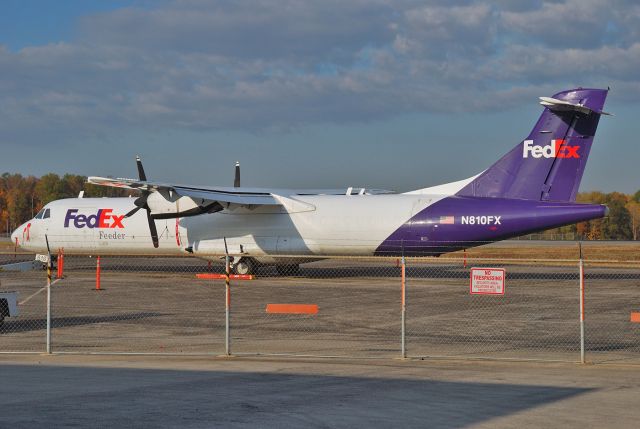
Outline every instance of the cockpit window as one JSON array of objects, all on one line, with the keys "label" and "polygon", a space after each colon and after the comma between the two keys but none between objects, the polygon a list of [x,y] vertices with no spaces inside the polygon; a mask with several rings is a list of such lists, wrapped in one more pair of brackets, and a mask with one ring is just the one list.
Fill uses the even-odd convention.
[{"label": "cockpit window", "polygon": [[41,209],[35,217],[35,219],[42,219],[45,212],[45,209]]},{"label": "cockpit window", "polygon": [[43,218],[44,219],[50,218],[50,210],[51,209],[47,208],[44,213]]}]

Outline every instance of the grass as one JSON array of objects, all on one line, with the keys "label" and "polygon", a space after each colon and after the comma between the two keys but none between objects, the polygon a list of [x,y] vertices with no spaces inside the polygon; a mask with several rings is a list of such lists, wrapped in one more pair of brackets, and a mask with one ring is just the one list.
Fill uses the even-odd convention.
[{"label": "grass", "polygon": [[[579,248],[577,242],[574,246],[563,243],[557,245],[551,241],[542,245],[529,245],[516,241],[513,245],[493,247],[481,246],[469,249],[466,253],[468,258],[498,259],[549,260],[577,260],[579,256]],[[590,242],[582,247],[583,257],[586,260],[624,261],[628,262],[635,261],[640,262],[640,240],[637,244],[604,242],[605,243]],[[0,252],[6,253],[14,251],[14,244],[8,239],[0,239]],[[447,258],[463,258],[465,254],[461,251],[442,255]]]},{"label": "grass", "polygon": [[[525,243],[518,246],[500,247],[478,247],[467,250],[467,257],[471,258],[506,259],[516,259],[575,260],[579,259],[579,248],[577,242],[575,246],[558,245],[551,242],[547,245],[527,246]],[[640,242],[637,244],[621,244],[619,245],[608,242],[603,244],[591,243],[582,247],[582,253],[585,260],[640,261]],[[447,257],[464,257],[463,252],[459,251],[447,255]]]}]

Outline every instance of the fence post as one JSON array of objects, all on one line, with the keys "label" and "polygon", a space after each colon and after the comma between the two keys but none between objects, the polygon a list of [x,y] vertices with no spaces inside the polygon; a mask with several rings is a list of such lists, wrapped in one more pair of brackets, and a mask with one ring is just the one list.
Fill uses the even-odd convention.
[{"label": "fence post", "polygon": [[[46,353],[51,355],[51,291],[52,269],[52,264],[51,253],[48,249],[47,274],[47,283],[46,288],[47,292],[46,303]],[[48,238],[47,240],[47,247],[48,245]]]},{"label": "fence post", "polygon": [[64,258],[65,260],[64,252],[64,248],[61,248],[58,264],[59,266],[60,277],[58,278],[62,279],[64,276]]},{"label": "fence post", "polygon": [[402,359],[406,359],[406,340],[405,336],[406,330],[406,271],[405,258],[403,254],[401,261],[401,349]]},{"label": "fence post", "polygon": [[231,354],[230,322],[231,292],[230,289],[230,258],[226,241],[226,237],[224,237],[225,253],[225,350],[226,356],[230,356]]},{"label": "fence post", "polygon": [[61,248],[58,248],[57,268],[56,279],[60,279],[61,277],[62,259],[62,253]]},{"label": "fence post", "polygon": [[580,300],[580,361],[583,365],[585,362],[585,302],[584,267],[582,253],[581,248],[581,244],[579,243],[580,248],[579,269],[579,278]]},{"label": "fence post", "polygon": [[101,267],[100,256],[96,256],[96,283],[95,290],[100,292],[101,288]]}]

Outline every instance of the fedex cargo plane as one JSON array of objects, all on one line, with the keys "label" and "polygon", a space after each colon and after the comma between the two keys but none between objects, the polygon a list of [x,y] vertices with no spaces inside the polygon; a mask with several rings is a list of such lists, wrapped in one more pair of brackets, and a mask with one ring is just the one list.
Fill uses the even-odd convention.
[{"label": "fedex cargo plane", "polygon": [[336,255],[438,255],[487,243],[605,216],[608,209],[603,205],[577,204],[575,200],[600,118],[608,90],[579,88],[540,98],[544,110],[528,136],[494,164],[478,175],[465,180],[403,193],[350,188],[341,190],[299,190],[234,187],[190,186],[148,180],[138,158],[138,179],[89,178],[90,183],[140,191],[138,198],[78,198],[52,201],[34,218],[15,231],[12,236],[22,248],[38,252],[46,251],[45,234],[53,250],[62,246],[67,253],[104,254],[112,253],[141,254],[192,254],[206,259],[224,253],[226,244],[237,273],[248,273],[259,263],[275,264],[278,268],[292,261],[278,255],[297,255],[310,259]]}]

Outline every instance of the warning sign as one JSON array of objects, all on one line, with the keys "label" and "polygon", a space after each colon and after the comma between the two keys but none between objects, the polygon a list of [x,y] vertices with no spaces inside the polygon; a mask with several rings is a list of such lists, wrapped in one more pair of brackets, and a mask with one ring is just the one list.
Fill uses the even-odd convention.
[{"label": "warning sign", "polygon": [[471,268],[470,287],[470,294],[504,295],[505,291],[505,269],[497,268]]}]

